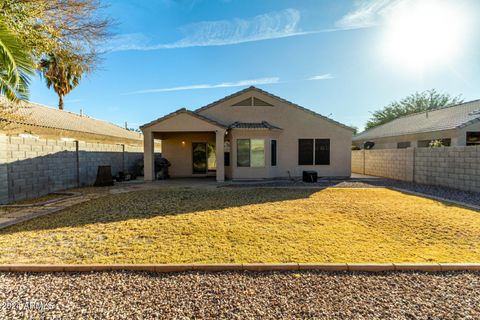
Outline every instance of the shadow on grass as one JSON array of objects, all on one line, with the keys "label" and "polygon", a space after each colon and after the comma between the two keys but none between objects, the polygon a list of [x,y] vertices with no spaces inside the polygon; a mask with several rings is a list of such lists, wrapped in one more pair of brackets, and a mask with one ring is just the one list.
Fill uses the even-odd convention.
[{"label": "shadow on grass", "polygon": [[159,216],[186,214],[210,210],[220,210],[228,208],[300,199],[304,199],[319,191],[319,189],[296,189],[240,188],[165,188],[145,191],[140,191],[110,195],[71,207],[59,212],[41,217],[0,230],[0,235],[27,231],[46,230],[67,227],[77,227],[92,224],[125,221],[132,219],[146,219]]}]

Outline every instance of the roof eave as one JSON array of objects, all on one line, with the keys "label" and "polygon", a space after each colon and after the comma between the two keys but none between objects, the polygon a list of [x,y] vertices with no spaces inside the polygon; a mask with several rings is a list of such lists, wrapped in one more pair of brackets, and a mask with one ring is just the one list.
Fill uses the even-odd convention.
[{"label": "roof eave", "polygon": [[223,129],[227,129],[228,127],[218,122],[208,118],[195,112],[185,109],[187,108],[182,108],[175,111],[157,119],[141,126],[139,127],[142,131],[147,128],[159,123],[170,118],[183,113],[190,115],[203,121],[205,121],[213,125]]}]

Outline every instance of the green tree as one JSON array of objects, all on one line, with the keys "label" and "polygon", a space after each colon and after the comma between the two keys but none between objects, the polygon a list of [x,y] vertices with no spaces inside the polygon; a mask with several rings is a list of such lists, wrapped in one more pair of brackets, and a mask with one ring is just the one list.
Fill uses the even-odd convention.
[{"label": "green tree", "polygon": [[[57,92],[61,99],[77,85],[83,74],[93,71],[99,62],[101,53],[98,49],[105,42],[109,35],[108,31],[112,22],[105,18],[101,11],[103,7],[100,0],[0,0],[0,15],[3,19],[8,30],[19,38],[22,43],[31,50],[31,55],[40,72],[50,72],[42,75],[47,79],[51,78],[51,82],[47,81],[47,86],[55,88],[64,88]],[[52,63],[58,67],[45,68],[46,60],[51,60],[55,57]],[[51,76],[56,72],[56,77]]]},{"label": "green tree", "polygon": [[47,87],[53,89],[59,97],[59,109],[64,110],[64,103],[63,98],[78,85],[85,71],[89,71],[84,69],[88,64],[84,65],[75,63],[76,59],[74,55],[66,51],[63,51],[56,54],[50,54],[39,62],[39,68],[46,82]]},{"label": "green tree", "polygon": [[366,124],[365,129],[368,130],[403,116],[415,113],[439,109],[451,105],[463,102],[460,96],[452,97],[451,95],[437,92],[434,88],[423,92],[417,92],[406,97],[399,101],[393,102],[387,106],[380,110],[373,112],[371,117]]},{"label": "green tree", "polygon": [[0,94],[4,96],[11,101],[24,100],[28,98],[28,87],[30,78],[33,74],[34,70],[34,65],[29,52],[25,47],[8,29],[5,25],[3,20],[0,16]]}]

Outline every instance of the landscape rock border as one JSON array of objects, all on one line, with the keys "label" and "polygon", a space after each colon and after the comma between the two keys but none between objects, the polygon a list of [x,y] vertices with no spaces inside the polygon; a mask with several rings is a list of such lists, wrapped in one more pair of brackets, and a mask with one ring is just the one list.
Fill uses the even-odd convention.
[{"label": "landscape rock border", "polygon": [[87,264],[83,265],[63,264],[56,265],[40,264],[30,264],[0,265],[0,272],[35,272],[39,273],[62,272],[92,272],[115,271],[138,271],[162,273],[172,273],[192,271],[211,272],[240,271],[250,271],[255,272],[308,270],[336,272],[348,271],[365,272],[402,271],[435,272],[470,271],[475,271],[480,272],[480,263],[444,263],[422,264],[395,263],[377,264],[346,263],[330,264],[288,263],[276,264],[249,263],[245,264]]}]

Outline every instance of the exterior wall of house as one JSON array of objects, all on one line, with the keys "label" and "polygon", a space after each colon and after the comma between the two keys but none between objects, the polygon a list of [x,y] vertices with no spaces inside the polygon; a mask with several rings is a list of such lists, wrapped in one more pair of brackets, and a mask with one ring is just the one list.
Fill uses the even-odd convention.
[{"label": "exterior wall of house", "polygon": [[411,181],[424,184],[444,186],[463,190],[480,192],[480,146],[464,146],[460,147],[424,148],[417,148],[381,150],[364,150],[352,151],[352,172],[407,181]]},{"label": "exterior wall of house", "polygon": [[[237,121],[242,122],[255,122],[266,121],[282,129],[278,131],[274,130],[263,132],[254,130],[232,131],[233,140],[241,137],[245,138],[261,136],[266,139],[266,165],[270,167],[270,144],[268,140],[273,138],[277,139],[277,166],[273,168],[238,168],[236,164],[236,140],[232,142],[231,166],[232,177],[236,179],[281,178],[291,176],[300,177],[303,170],[316,170],[320,176],[351,176],[351,141],[352,135],[351,131],[327,120],[266,95],[256,91],[249,91],[230,99],[209,108],[199,111],[200,114],[221,123],[230,124]],[[309,138],[330,139],[330,165],[298,166],[298,139]],[[274,106],[231,106],[245,99],[252,95]]]},{"label": "exterior wall of house", "polygon": [[130,170],[132,165],[143,156],[143,147],[139,145],[129,145],[90,143],[79,141],[67,141],[44,139],[26,138],[0,135],[0,203],[4,203],[38,197],[53,192],[79,186],[90,185],[94,183],[98,165],[112,165],[112,174],[116,174],[120,171]]},{"label": "exterior wall of house", "polygon": [[[241,180],[242,179],[267,179],[273,177],[279,177],[280,173],[278,169],[280,161],[279,147],[279,141],[280,131],[260,130],[244,130],[234,129],[231,133],[231,144],[230,165],[231,179]],[[265,166],[261,167],[237,167],[237,139],[261,139],[265,141]],[[271,166],[271,140],[277,140],[277,166]]]},{"label": "exterior wall of house", "polygon": [[162,142],[162,157],[166,158],[171,164],[169,171],[169,175],[172,177],[188,177],[203,176],[200,174],[193,174],[192,171],[193,164],[192,143],[197,142],[203,142],[215,145],[216,143],[215,133],[203,132],[190,133],[187,132],[183,133],[177,133],[165,136]]}]

